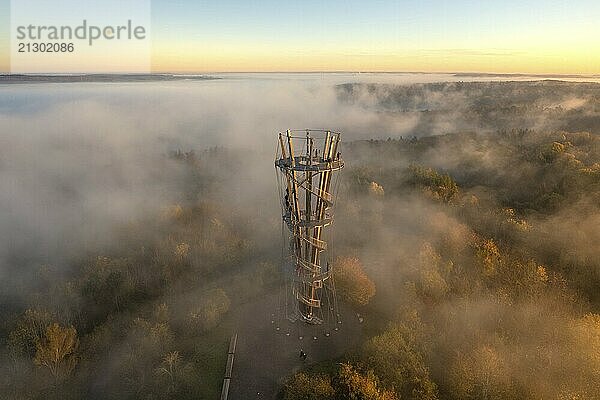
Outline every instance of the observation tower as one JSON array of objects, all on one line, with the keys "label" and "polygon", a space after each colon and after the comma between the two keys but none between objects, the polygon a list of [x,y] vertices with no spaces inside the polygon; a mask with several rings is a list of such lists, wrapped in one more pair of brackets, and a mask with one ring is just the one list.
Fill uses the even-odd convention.
[{"label": "observation tower", "polygon": [[286,317],[294,322],[299,319],[310,324],[321,324],[338,316],[332,267],[333,260],[332,239],[333,207],[339,181],[338,173],[344,166],[340,151],[340,133],[326,130],[288,130],[278,134],[278,146],[275,162],[282,213],[282,222],[285,227],[284,267],[289,284],[286,296]]}]

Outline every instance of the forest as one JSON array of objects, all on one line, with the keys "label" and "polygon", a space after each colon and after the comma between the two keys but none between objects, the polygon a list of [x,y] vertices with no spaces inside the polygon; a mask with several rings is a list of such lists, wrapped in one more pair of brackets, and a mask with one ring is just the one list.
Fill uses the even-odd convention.
[{"label": "forest", "polygon": [[[347,84],[334,87],[336,103],[373,116],[377,132],[351,131],[341,151],[346,162],[336,210],[334,271],[340,300],[364,317],[362,343],[338,358],[305,365],[302,370],[289,373],[277,394],[279,399],[418,399],[600,399],[600,96],[597,83],[535,82],[442,83],[405,85]],[[61,257],[47,257],[28,250],[37,243],[11,242],[10,250],[2,253],[3,274],[0,283],[0,399],[215,399],[220,394],[229,337],[236,323],[233,311],[281,287],[284,278],[281,273],[281,234],[272,161],[263,149],[222,146],[187,147],[164,151],[152,161],[150,177],[165,195],[158,206],[100,229],[92,225],[69,225],[70,234],[52,236]],[[59,190],[76,198],[77,190],[64,183]],[[129,184],[123,176],[105,186]]]}]

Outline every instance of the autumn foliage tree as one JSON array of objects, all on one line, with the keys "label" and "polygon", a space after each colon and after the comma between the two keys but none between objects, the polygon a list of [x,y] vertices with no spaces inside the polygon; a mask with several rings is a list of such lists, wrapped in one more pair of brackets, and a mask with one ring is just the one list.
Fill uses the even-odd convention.
[{"label": "autumn foliage tree", "polygon": [[445,296],[449,289],[449,287],[441,273],[444,272],[443,262],[441,257],[430,243],[424,243],[418,256],[417,263],[419,270],[419,278],[417,284],[417,289],[418,293],[423,300],[429,302],[434,302],[439,301]]},{"label": "autumn foliage tree", "polygon": [[286,384],[284,388],[283,400],[327,400],[332,399],[335,393],[330,376],[323,374],[311,374],[300,372],[291,377]]},{"label": "autumn foliage tree", "polygon": [[336,260],[334,268],[336,288],[342,298],[352,304],[362,306],[367,305],[376,292],[376,288],[374,282],[367,276],[359,259],[347,257],[340,257]]},{"label": "autumn foliage tree", "polygon": [[393,390],[389,390],[382,387],[378,378],[372,370],[368,370],[364,371],[349,363],[341,363],[333,377],[325,374],[314,374],[303,372],[298,373],[294,375],[289,379],[284,388],[284,400],[343,400],[347,399],[360,400],[398,400],[399,398]]},{"label": "autumn foliage tree", "polygon": [[453,398],[458,399],[491,399],[514,398],[515,394],[510,381],[510,376],[507,372],[508,367],[500,354],[494,347],[487,345],[482,345],[475,348],[467,355],[459,353],[456,360],[449,368],[449,373],[451,385],[451,393]]},{"label": "autumn foliage tree", "polygon": [[339,373],[335,381],[339,399],[374,400],[398,400],[399,398],[393,390],[389,390],[382,388],[377,377],[371,369],[365,372],[361,371],[349,363],[341,364]]},{"label": "autumn foliage tree", "polygon": [[225,291],[222,289],[214,289],[207,292],[202,300],[188,315],[188,324],[191,329],[196,329],[200,331],[205,331],[215,327],[219,322],[224,314],[228,312],[231,302]]},{"label": "autumn foliage tree", "polygon": [[14,330],[10,333],[8,343],[12,351],[25,354],[30,357],[35,354],[37,345],[46,332],[46,327],[51,323],[51,314],[44,310],[32,309],[28,309],[19,319]]},{"label": "autumn foliage tree", "polygon": [[459,192],[459,188],[457,184],[451,176],[447,174],[439,174],[435,169],[414,165],[410,165],[409,170],[411,175],[410,182],[414,185],[423,187],[428,192],[435,198],[445,202],[449,202],[456,198]]},{"label": "autumn foliage tree", "polygon": [[364,349],[365,357],[375,372],[381,379],[384,384],[395,389],[402,398],[408,398],[418,400],[436,400],[438,396],[437,386],[431,377],[427,361],[427,344],[428,340],[425,333],[425,328],[416,312],[408,311],[401,322],[392,325],[380,335],[374,337],[367,342]]},{"label": "autumn foliage tree", "polygon": [[77,336],[77,330],[73,327],[62,327],[57,323],[53,323],[46,329],[46,333],[44,338],[38,342],[36,354],[34,358],[35,365],[46,367],[50,372],[56,382],[70,375],[74,368],[77,362],[76,354],[79,344],[79,340]]}]

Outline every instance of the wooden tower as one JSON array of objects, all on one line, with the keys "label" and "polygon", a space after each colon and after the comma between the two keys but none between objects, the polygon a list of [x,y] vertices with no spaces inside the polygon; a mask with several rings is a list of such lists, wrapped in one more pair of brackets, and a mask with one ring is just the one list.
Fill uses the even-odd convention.
[{"label": "wooden tower", "polygon": [[333,221],[332,207],[337,186],[336,172],[343,168],[344,163],[340,155],[340,133],[320,130],[289,130],[278,135],[279,140],[275,163],[278,179],[283,221],[288,229],[288,252],[285,265],[290,278],[290,294],[293,299],[293,307],[289,318],[294,320],[299,318],[308,323],[321,324],[327,316],[337,312],[334,284],[332,273],[331,247],[327,239],[331,237],[331,225]]}]

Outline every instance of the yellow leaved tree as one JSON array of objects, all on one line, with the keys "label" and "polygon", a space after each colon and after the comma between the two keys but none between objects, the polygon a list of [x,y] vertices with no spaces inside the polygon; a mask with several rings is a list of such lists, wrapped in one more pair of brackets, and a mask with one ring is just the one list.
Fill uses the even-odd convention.
[{"label": "yellow leaved tree", "polygon": [[367,305],[375,294],[376,290],[375,283],[367,276],[359,259],[351,257],[338,257],[335,262],[334,267],[335,280],[337,289],[342,299],[354,305],[363,306]]},{"label": "yellow leaved tree", "polygon": [[79,340],[77,337],[77,330],[73,327],[61,327],[58,323],[54,323],[46,328],[45,337],[38,341],[34,362],[36,365],[46,367],[54,378],[56,383],[61,379],[70,375],[74,368],[77,362],[76,354],[79,344]]}]

